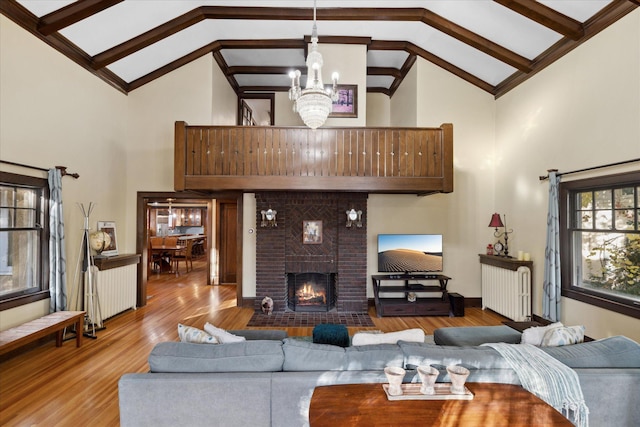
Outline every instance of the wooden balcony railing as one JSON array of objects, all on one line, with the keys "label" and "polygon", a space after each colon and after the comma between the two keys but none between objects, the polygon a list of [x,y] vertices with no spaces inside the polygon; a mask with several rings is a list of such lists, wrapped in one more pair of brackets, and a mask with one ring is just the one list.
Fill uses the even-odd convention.
[{"label": "wooden balcony railing", "polygon": [[444,123],[440,128],[326,128],[313,131],[308,128],[223,126],[189,126],[184,122],[175,122],[175,190],[231,190],[254,191],[278,190],[315,191],[364,191],[372,193],[415,193],[453,192],[453,125]]}]

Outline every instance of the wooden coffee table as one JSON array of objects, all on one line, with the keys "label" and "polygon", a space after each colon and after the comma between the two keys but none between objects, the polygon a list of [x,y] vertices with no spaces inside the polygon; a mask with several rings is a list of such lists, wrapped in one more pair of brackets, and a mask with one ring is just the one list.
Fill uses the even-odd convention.
[{"label": "wooden coffee table", "polygon": [[545,402],[518,385],[487,383],[466,383],[467,388],[474,394],[473,400],[388,400],[381,383],[320,386],[315,388],[310,405],[309,417],[311,426],[316,427],[344,425],[353,426],[474,426],[572,426],[570,421]]}]

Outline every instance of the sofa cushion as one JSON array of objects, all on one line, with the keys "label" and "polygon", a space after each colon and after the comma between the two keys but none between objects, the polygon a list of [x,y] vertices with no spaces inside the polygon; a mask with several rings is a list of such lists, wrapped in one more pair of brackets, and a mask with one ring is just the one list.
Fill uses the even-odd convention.
[{"label": "sofa cushion", "polygon": [[556,347],[541,347],[541,349],[559,361],[572,368],[640,368],[640,344],[624,336],[614,336],[599,340],[571,345]]},{"label": "sofa cushion", "polygon": [[404,367],[404,354],[401,348],[395,344],[380,344],[376,345],[369,345],[350,347],[346,349],[347,365],[347,370],[382,370],[386,367],[390,366],[397,367]]},{"label": "sofa cushion", "polygon": [[443,346],[432,344],[401,342],[398,343],[404,354],[406,369],[415,369],[421,365],[428,365],[433,366],[439,369],[444,369],[449,365],[459,365],[471,370],[488,369],[510,369],[510,365],[506,362],[498,352],[489,347],[463,346]]},{"label": "sofa cushion", "polygon": [[287,331],[278,329],[247,329],[243,330],[228,330],[228,332],[234,335],[244,337],[248,340],[282,340],[288,337]]},{"label": "sofa cushion", "polygon": [[156,345],[151,352],[148,361],[151,372],[183,372],[264,372],[281,371],[284,360],[281,341],[244,341],[244,342],[214,345],[209,345],[175,342],[163,342]]},{"label": "sofa cushion", "polygon": [[521,333],[505,325],[497,326],[485,326],[463,327],[447,327],[434,330],[434,340],[436,344],[448,346],[477,346],[486,343],[504,342],[505,343],[520,343],[521,337]]},{"label": "sofa cushion", "polygon": [[347,370],[347,358],[345,348],[327,344],[318,344],[302,340],[287,338],[284,339],[282,348],[285,356],[283,367],[283,371],[308,371],[331,370]]},{"label": "sofa cushion", "polygon": [[425,335],[423,329],[418,328],[386,333],[357,332],[352,339],[352,345],[357,346],[379,344],[395,344],[399,341],[420,342],[425,342]]}]

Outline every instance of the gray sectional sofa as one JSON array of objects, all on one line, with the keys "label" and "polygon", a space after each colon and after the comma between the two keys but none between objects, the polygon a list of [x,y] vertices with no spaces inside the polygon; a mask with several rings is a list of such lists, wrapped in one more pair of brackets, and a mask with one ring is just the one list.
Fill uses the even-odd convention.
[{"label": "gray sectional sofa", "polygon": [[[219,345],[166,342],[157,344],[149,356],[150,372],[141,374],[124,374],[119,381],[120,422],[122,426],[252,426],[308,426],[308,412],[311,396],[315,386],[352,383],[385,383],[386,379],[383,370],[384,366],[401,366],[407,369],[406,382],[419,382],[415,367],[422,364],[431,364],[440,370],[439,382],[447,382],[446,364],[460,364],[472,370],[468,382],[491,382],[519,384],[518,376],[494,349],[477,345],[460,347],[406,342],[345,348],[291,338],[262,340],[259,332],[251,331],[249,341]],[[549,354],[577,372],[590,414],[590,426],[635,426],[640,418],[640,345],[627,338],[619,336],[591,342],[543,349]]]}]

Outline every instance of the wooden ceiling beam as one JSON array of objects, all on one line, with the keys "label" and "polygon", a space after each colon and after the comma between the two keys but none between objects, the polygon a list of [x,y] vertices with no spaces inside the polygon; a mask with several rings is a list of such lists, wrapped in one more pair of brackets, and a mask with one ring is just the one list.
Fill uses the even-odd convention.
[{"label": "wooden ceiling beam", "polygon": [[402,67],[400,71],[401,73],[401,77],[396,78],[390,87],[388,92],[388,96],[391,97],[399,87],[405,77],[413,66],[417,59],[416,54],[409,54]]},{"label": "wooden ceiling beam", "polygon": [[567,38],[563,38],[533,60],[533,69],[531,73],[526,73],[516,72],[496,86],[493,93],[496,99],[500,97],[556,61],[594,36],[638,7],[634,2],[627,0],[614,0],[583,24],[584,32],[584,36],[580,39],[576,41]]},{"label": "wooden ceiling beam", "polygon": [[581,23],[541,3],[531,0],[493,0],[496,2],[560,34],[573,40],[578,40],[583,36],[584,32]]},{"label": "wooden ceiling beam", "polygon": [[100,12],[110,7],[123,1],[124,0],[80,0],[48,14],[40,18],[38,25],[38,31],[45,36],[50,35],[57,31],[74,24],[92,15]]},{"label": "wooden ceiling beam", "polygon": [[0,12],[27,31],[68,58],[98,77],[114,88],[126,94],[129,90],[127,83],[108,69],[94,70],[91,65],[91,58],[80,48],[58,33],[55,33],[49,36],[45,36],[37,29],[39,19],[15,0],[0,0]]},{"label": "wooden ceiling beam", "polygon": [[396,68],[390,67],[367,67],[367,75],[376,75],[398,77],[403,77],[401,70]]},{"label": "wooden ceiling beam", "polygon": [[[96,69],[104,67],[122,58],[176,33],[205,19],[285,20],[312,20],[311,9],[288,8],[247,7],[203,6],[197,8],[123,43],[95,56],[93,65]],[[328,8],[318,10],[318,19],[340,21],[348,20],[367,21],[408,21],[421,22],[442,32],[524,72],[530,71],[530,60],[519,55],[444,18],[426,9],[417,8]],[[366,37],[354,38],[354,43],[367,44],[372,40]]]},{"label": "wooden ceiling beam", "polygon": [[526,58],[511,51],[459,25],[447,20],[436,14],[428,10],[424,10],[423,15],[422,22],[482,52],[525,73],[531,71],[531,61]]}]

